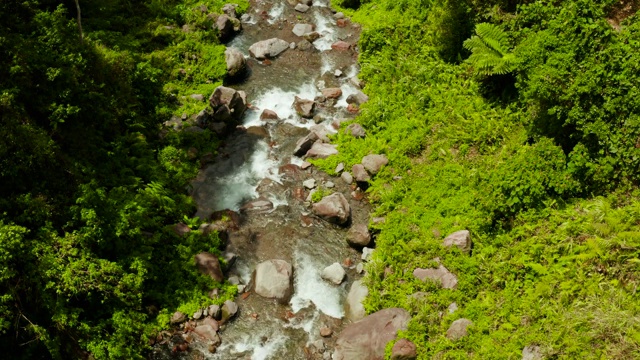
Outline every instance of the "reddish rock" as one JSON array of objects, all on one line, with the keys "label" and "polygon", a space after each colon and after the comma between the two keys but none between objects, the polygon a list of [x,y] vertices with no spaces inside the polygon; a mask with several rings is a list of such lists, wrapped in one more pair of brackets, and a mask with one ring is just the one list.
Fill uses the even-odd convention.
[{"label": "reddish rock", "polygon": [[370,242],[371,238],[366,224],[357,224],[352,226],[347,235],[347,241],[351,246],[362,247],[368,246]]},{"label": "reddish rock", "polygon": [[327,98],[328,99],[337,99],[341,97],[342,95],[342,90],[339,88],[326,88],[321,91],[323,96]]},{"label": "reddish rock", "polygon": [[347,106],[347,110],[349,113],[356,114],[359,112],[359,108],[358,105],[354,104],[350,104]]},{"label": "reddish rock", "polygon": [[271,120],[278,120],[279,118],[276,112],[272,110],[266,109],[261,113],[260,120],[266,121]]},{"label": "reddish rock", "polygon": [[336,25],[341,28],[343,28],[347,26],[348,24],[348,20],[346,19],[339,19],[336,21]]},{"label": "reddish rock", "polygon": [[417,358],[416,345],[410,341],[406,339],[399,339],[394,345],[392,349],[392,353],[391,358],[393,360],[413,360]]},{"label": "reddish rock", "polygon": [[320,329],[320,335],[323,337],[329,337],[331,336],[333,332],[330,328],[326,327],[324,327]]},{"label": "reddish rock", "polygon": [[325,197],[320,201],[313,205],[313,213],[327,221],[338,224],[344,224],[349,221],[351,214],[350,206],[346,198],[340,193],[335,193]]},{"label": "reddish rock", "polygon": [[335,50],[342,51],[349,50],[351,46],[352,45],[344,41],[337,41],[337,42],[331,45],[331,48]]},{"label": "reddish rock", "polygon": [[223,282],[224,278],[220,265],[219,261],[217,257],[207,252],[198,253],[194,258],[198,270],[204,274],[211,276],[211,278],[218,282]]}]

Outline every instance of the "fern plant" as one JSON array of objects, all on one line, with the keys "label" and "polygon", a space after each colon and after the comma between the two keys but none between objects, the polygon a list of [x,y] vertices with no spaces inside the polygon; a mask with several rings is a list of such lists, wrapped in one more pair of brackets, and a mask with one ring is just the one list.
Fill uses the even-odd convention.
[{"label": "fern plant", "polygon": [[506,33],[499,27],[493,24],[487,23],[481,23],[476,25],[475,31],[476,35],[467,40],[462,44],[465,48],[473,53],[468,60],[480,75],[503,75],[512,72],[515,68],[515,57],[513,53],[508,52],[508,41]]}]

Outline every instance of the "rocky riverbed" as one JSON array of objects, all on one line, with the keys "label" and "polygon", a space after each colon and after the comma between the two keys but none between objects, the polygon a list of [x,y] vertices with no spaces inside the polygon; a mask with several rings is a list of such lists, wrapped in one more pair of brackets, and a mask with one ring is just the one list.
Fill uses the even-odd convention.
[{"label": "rocky riverbed", "polygon": [[[226,257],[232,265],[222,273],[218,261],[203,253],[197,260],[202,270],[215,278],[222,276],[239,287],[239,295],[235,302],[200,310],[194,314],[174,314],[174,332],[168,332],[154,349],[152,358],[267,359],[305,359],[354,358],[336,353],[336,340],[347,324],[362,319],[365,314],[361,302],[368,290],[359,282],[372,242],[367,226],[371,222],[366,194],[357,186],[369,180],[388,160],[382,156],[368,157],[352,169],[337,168],[338,178],[316,170],[306,159],[330,156],[338,151],[328,137],[339,130],[341,123],[357,115],[359,105],[369,99],[361,90],[356,59],[360,27],[329,8],[329,1],[255,0],[246,14],[239,18],[230,4],[215,23],[227,44],[227,66],[231,81],[211,95],[209,107],[194,117],[193,127],[207,127],[219,133],[226,141],[217,155],[208,159],[192,185],[192,195],[198,206],[197,216],[210,221],[201,230],[219,230],[227,240]],[[396,309],[379,320],[368,320],[374,324],[390,317],[393,328],[406,327],[408,315]],[[344,130],[357,137],[367,136],[361,126],[354,124]]]}]

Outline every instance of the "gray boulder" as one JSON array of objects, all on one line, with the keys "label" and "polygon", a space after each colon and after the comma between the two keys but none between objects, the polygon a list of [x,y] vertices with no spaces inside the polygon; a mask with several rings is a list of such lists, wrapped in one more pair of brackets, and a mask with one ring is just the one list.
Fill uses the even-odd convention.
[{"label": "gray boulder", "polygon": [[362,164],[354,164],[352,168],[352,172],[354,177],[357,182],[367,182],[371,180],[369,173],[367,172]]},{"label": "gray boulder", "polygon": [[313,32],[314,28],[313,25],[309,24],[296,24],[293,28],[293,33],[297,36],[301,37],[305,34]]},{"label": "gray boulder", "polygon": [[365,247],[369,245],[371,238],[367,225],[363,224],[357,224],[352,226],[347,234],[347,241],[351,246],[358,247]]},{"label": "gray boulder", "polygon": [[249,49],[250,55],[259,60],[261,60],[269,58],[273,58],[277,56],[288,49],[289,49],[289,43],[284,40],[276,38],[265,40],[258,42],[254,43]]},{"label": "gray boulder", "polygon": [[329,266],[324,269],[321,274],[321,278],[330,282],[334,284],[338,285],[342,283],[346,275],[346,273],[341,264],[336,262]]},{"label": "gray boulder", "polygon": [[216,21],[215,26],[218,31],[218,36],[221,42],[226,42],[230,40],[234,36],[237,31],[240,31],[241,27],[240,21],[233,17],[223,14],[218,17]]},{"label": "gray boulder", "polygon": [[446,333],[446,337],[451,340],[455,341],[467,336],[467,328],[474,323],[471,320],[463,318],[453,321]]},{"label": "gray boulder", "polygon": [[236,303],[230,300],[226,300],[222,306],[220,313],[221,313],[220,318],[221,323],[224,323],[228,321],[236,315],[238,311],[238,307]]},{"label": "gray boulder", "polygon": [[241,120],[243,115],[247,108],[246,94],[242,91],[237,91],[234,89],[222,86],[218,86],[209,99],[209,103],[214,112],[213,117],[213,122],[221,122],[229,124],[237,124]]},{"label": "gray boulder", "polygon": [[345,304],[345,309],[346,317],[352,321],[356,321],[360,320],[365,317],[366,313],[364,307],[362,303],[368,294],[368,290],[366,286],[363,285],[361,279],[353,282],[350,288]]},{"label": "gray boulder", "polygon": [[227,75],[232,77],[237,76],[243,74],[246,70],[246,61],[243,54],[237,49],[232,47],[230,47],[225,50],[225,59],[226,63]]},{"label": "gray boulder", "polygon": [[223,13],[232,18],[237,18],[238,12],[237,14],[237,10],[238,4],[234,4],[228,3],[223,6],[221,10],[222,10]]},{"label": "gray boulder", "polygon": [[398,308],[390,308],[381,310],[347,326],[341,333],[336,342],[335,352],[333,356],[333,360],[383,360],[384,358],[386,344],[396,338],[398,331],[402,330],[406,330],[410,319],[410,315],[406,310]]},{"label": "gray boulder", "polygon": [[293,289],[292,283],[293,269],[291,264],[283,260],[279,260],[271,259],[258,264],[255,271],[255,292],[259,295],[266,298],[275,299],[281,303],[287,303],[292,295]]},{"label": "gray boulder", "polygon": [[461,230],[453,233],[447,236],[443,241],[443,246],[449,248],[456,246],[461,251],[468,254],[471,250],[471,241],[470,232],[467,230]]},{"label": "gray boulder", "polygon": [[313,205],[312,209],[313,213],[326,221],[342,225],[349,221],[351,214],[350,206],[346,198],[340,193],[335,193],[325,197],[317,203]]},{"label": "gray boulder", "polygon": [[372,154],[374,155],[368,155],[363,157],[362,162],[361,162],[365,169],[372,175],[374,175],[378,173],[382,167],[388,164],[388,158],[384,155]]},{"label": "gray boulder", "polygon": [[353,176],[348,172],[344,172],[341,174],[341,178],[345,183],[350,184],[353,182]]}]

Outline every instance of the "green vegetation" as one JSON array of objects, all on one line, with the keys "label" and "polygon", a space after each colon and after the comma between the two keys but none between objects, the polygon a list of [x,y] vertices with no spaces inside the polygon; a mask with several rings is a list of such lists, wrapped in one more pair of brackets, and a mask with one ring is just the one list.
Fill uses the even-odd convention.
[{"label": "green vegetation", "polygon": [[[196,307],[226,300],[235,294],[235,287],[217,283],[197,273],[192,257],[201,250],[219,254],[220,240],[216,233],[205,235],[197,231],[198,220],[189,220],[195,208],[185,189],[199,168],[199,156],[216,150],[218,140],[208,129],[203,132],[161,133],[161,124],[173,115],[193,114],[205,108],[205,103],[190,99],[191,93],[209,95],[225,76],[224,46],[220,45],[206,13],[219,12],[224,1],[166,0],[140,1],[102,0],[80,1],[84,34],[82,42],[76,21],[75,1],[9,0],[0,2],[0,252],[0,345],[4,358],[19,359],[47,358],[66,359],[92,357],[98,359],[142,359],[149,346],[148,337],[167,325],[170,314],[177,309],[192,312]],[[171,226],[182,220],[194,229],[180,238]],[[207,294],[212,288],[221,288],[221,296],[213,301]],[[240,11],[245,10],[249,2],[240,0]]]},{"label": "green vegetation", "polygon": [[[391,161],[375,178],[367,192],[376,207],[375,216],[386,216],[386,223],[373,225],[379,231],[373,260],[368,266],[367,284],[371,292],[365,305],[370,313],[386,307],[403,307],[414,315],[408,330],[400,334],[416,343],[420,359],[519,359],[525,346],[537,345],[548,359],[640,359],[640,303],[637,292],[640,249],[640,171],[640,96],[640,29],[636,1],[625,11],[621,2],[584,0],[548,1],[519,1],[343,0],[341,10],[363,25],[359,60],[369,99],[356,120],[367,129],[367,138],[357,140],[341,132],[336,138],[341,154],[315,163],[330,173],[340,161],[349,167],[370,153],[385,153]],[[436,257],[460,279],[456,290],[444,290],[412,277],[414,268],[433,266]],[[474,244],[471,256],[441,247],[442,239],[453,231],[470,229]],[[444,337],[452,321],[464,317],[474,321],[467,337],[455,342]],[[450,315],[446,308],[455,301],[460,309]],[[410,296],[418,291],[427,293],[422,301]]]}]

